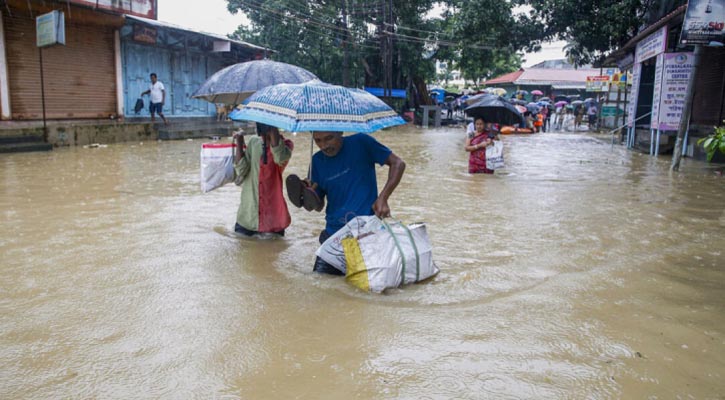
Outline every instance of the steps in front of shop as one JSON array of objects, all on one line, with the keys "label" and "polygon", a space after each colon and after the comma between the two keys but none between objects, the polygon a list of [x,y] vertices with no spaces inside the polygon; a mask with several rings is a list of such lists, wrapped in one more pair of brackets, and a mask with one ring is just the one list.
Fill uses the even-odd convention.
[{"label": "steps in front of shop", "polygon": [[230,136],[232,132],[237,128],[232,121],[198,120],[181,121],[170,119],[168,125],[156,123],[154,126],[158,133],[158,139],[163,140],[180,140],[192,138],[204,138],[225,137]]},{"label": "steps in front of shop", "polygon": [[53,149],[53,145],[44,141],[41,128],[40,133],[35,130],[31,132],[27,132],[9,131],[5,133],[0,133],[0,153],[15,153],[24,152],[49,151]]}]

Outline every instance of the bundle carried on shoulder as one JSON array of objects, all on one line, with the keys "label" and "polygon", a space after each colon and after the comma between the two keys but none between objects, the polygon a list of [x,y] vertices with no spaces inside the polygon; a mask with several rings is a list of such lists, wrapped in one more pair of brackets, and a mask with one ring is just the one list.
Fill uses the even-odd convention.
[{"label": "bundle carried on shoulder", "polygon": [[324,243],[317,251],[317,255],[325,261],[346,274],[346,281],[362,290],[380,293],[386,289],[421,281],[436,275],[439,271],[432,258],[432,249],[425,224],[421,223],[406,225],[399,221],[393,221],[389,223],[374,216],[361,216],[353,219]]},{"label": "bundle carried on shoulder", "polygon": [[234,181],[234,149],[235,145],[232,143],[203,143],[200,156],[200,179],[202,192],[206,193]]}]

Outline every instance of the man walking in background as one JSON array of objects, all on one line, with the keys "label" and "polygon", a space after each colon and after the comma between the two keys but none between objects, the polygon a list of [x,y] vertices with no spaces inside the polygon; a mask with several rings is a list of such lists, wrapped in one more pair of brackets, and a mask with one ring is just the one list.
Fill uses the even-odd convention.
[{"label": "man walking in background", "polygon": [[150,95],[150,102],[149,109],[153,123],[155,119],[155,112],[159,115],[165,124],[169,125],[162,111],[165,100],[165,88],[162,82],[158,81],[156,73],[151,73],[150,76],[151,83],[148,90],[141,93],[141,96],[148,94]]}]

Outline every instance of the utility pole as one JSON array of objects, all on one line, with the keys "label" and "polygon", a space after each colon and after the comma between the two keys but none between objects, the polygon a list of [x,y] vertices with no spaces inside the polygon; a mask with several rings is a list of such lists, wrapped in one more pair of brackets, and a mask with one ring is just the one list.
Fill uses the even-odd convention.
[{"label": "utility pole", "polygon": [[386,17],[386,9],[385,0],[380,0],[379,7],[379,11],[382,15],[379,19],[379,25],[380,43],[381,49],[382,77],[383,95],[386,96],[387,84],[387,54],[386,50],[387,46],[387,26],[385,25]]},{"label": "utility pole", "polygon": [[393,83],[392,79],[393,75],[392,71],[393,69],[393,29],[394,21],[393,8],[393,4],[392,0],[389,0],[388,4],[389,4],[388,14],[389,20],[388,29],[389,27],[388,38],[388,42],[387,53],[388,59],[386,73],[387,75],[386,80],[388,85],[387,89],[388,91],[387,95],[392,98],[392,93]]},{"label": "utility pole", "polygon": [[349,51],[348,47],[349,41],[348,19],[347,17],[346,0],[341,0],[342,19],[343,23],[344,30],[342,46],[343,46],[343,61],[342,76],[343,86],[348,87],[350,86],[349,61]]},{"label": "utility pole", "polygon": [[694,92],[694,88],[698,69],[700,62],[703,46],[700,44],[696,44],[693,56],[692,67],[689,78],[684,107],[680,121],[679,127],[675,144],[673,151],[673,156],[670,171],[678,171],[682,154],[682,144],[685,133],[688,128],[691,115]]}]

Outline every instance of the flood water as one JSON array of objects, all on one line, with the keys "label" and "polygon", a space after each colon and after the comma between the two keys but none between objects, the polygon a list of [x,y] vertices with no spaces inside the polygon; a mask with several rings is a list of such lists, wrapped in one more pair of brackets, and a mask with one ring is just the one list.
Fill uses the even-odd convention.
[{"label": "flood water", "polygon": [[[232,184],[203,195],[199,188],[199,148],[203,140],[114,144],[102,149],[67,148],[45,153],[0,155],[0,399],[96,398],[255,399],[723,399],[725,386],[725,181],[703,162],[684,159],[679,173],[669,173],[670,156],[649,157],[580,133],[555,133],[503,137],[507,167],[492,176],[468,175],[463,128],[422,129],[405,127],[374,134],[407,162],[406,174],[390,201],[393,216],[408,223],[426,221],[440,274],[429,282],[391,290],[382,295],[364,293],[346,284],[344,279],[310,272],[324,215],[291,207],[293,222],[283,240],[242,239],[232,233],[241,189]],[[305,174],[310,156],[310,135],[301,133],[293,137],[296,147],[286,173]],[[380,168],[379,185],[386,179],[387,169]]]}]

